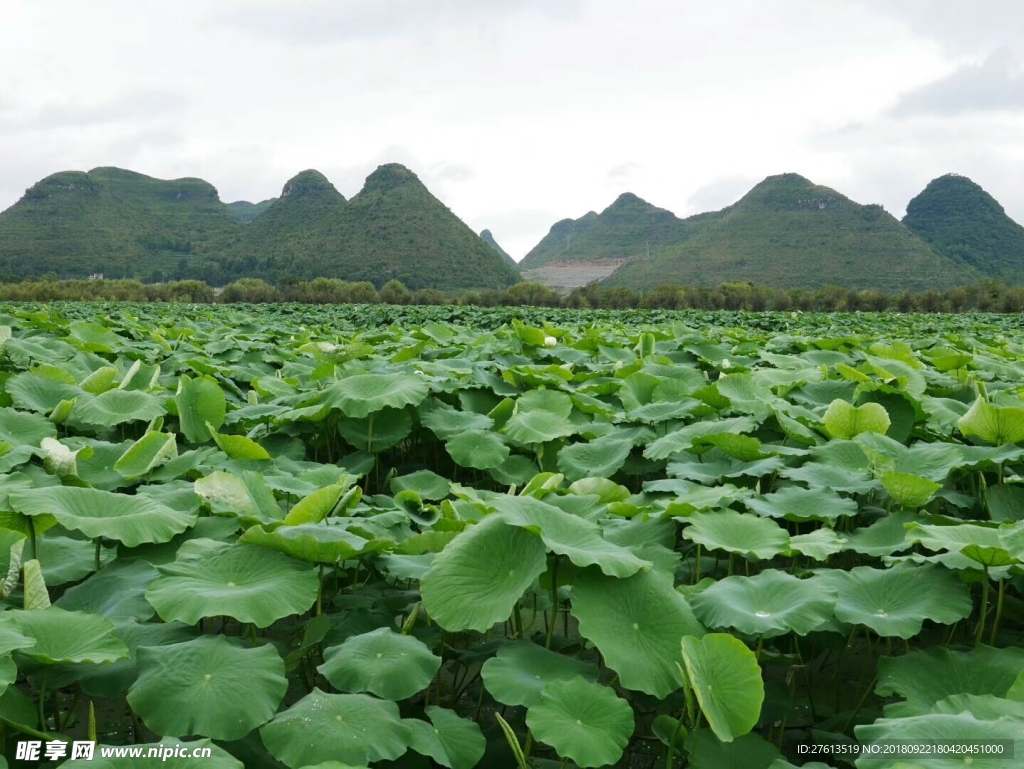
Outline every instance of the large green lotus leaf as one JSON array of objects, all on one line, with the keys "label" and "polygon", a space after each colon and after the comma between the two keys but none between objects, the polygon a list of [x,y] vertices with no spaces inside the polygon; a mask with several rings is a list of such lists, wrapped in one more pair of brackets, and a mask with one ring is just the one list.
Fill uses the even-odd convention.
[{"label": "large green lotus leaf", "polygon": [[627,577],[651,565],[628,550],[604,539],[599,526],[591,521],[565,512],[540,500],[526,496],[500,495],[489,503],[496,508],[507,523],[514,526],[526,528],[538,534],[546,546],[553,552],[567,556],[570,561],[580,567],[595,565],[610,576]]},{"label": "large green lotus leaf", "polygon": [[712,633],[699,639],[691,636],[682,637],[681,643],[686,672],[702,711],[714,733],[722,742],[729,742],[751,731],[758,722],[765,693],[759,665],[755,656],[742,641],[728,634]]},{"label": "large green lotus leaf", "polygon": [[506,620],[523,593],[546,568],[546,550],[540,539],[524,529],[508,525],[499,515],[490,515],[461,533],[436,556],[421,582],[422,604],[432,619],[448,631],[473,630],[485,632],[496,623]]},{"label": "large green lotus leaf", "polygon": [[[17,681],[19,671],[11,653],[0,656],[0,696],[2,696],[6,691],[9,686]],[[6,763],[0,764],[0,769],[6,769]]]},{"label": "large green lotus leaf", "polygon": [[982,645],[971,651],[954,651],[945,647],[935,646],[899,657],[884,657],[879,660],[876,693],[887,698],[897,694],[906,701],[885,705],[886,717],[898,718],[929,713],[936,702],[957,694],[987,695],[1005,697],[1018,676],[1024,673],[1024,649],[1017,647],[996,648]]},{"label": "large green lotus leaf", "polygon": [[965,437],[977,439],[986,443],[997,445],[1024,441],[1024,408],[1009,406],[998,406],[987,403],[983,398],[979,397],[968,411],[957,422],[957,427]]},{"label": "large green lotus leaf", "polygon": [[69,334],[66,339],[82,349],[92,352],[112,352],[114,348],[122,346],[125,341],[111,330],[98,323],[89,321],[80,320],[71,322],[69,329]]},{"label": "large green lotus leaf", "polygon": [[919,633],[925,619],[944,624],[951,624],[969,616],[973,607],[968,587],[958,579],[955,573],[941,567],[904,564],[888,569],[877,569],[870,567],[857,567],[849,571],[825,570],[819,572],[817,576],[838,593],[835,615],[841,622],[865,625],[882,637],[911,638]]},{"label": "large green lotus leaf", "polygon": [[[83,579],[94,571],[96,556],[94,543],[86,539],[66,537],[50,534],[37,540],[37,554],[46,583],[51,587],[57,587]],[[101,567],[116,558],[116,548],[102,547],[100,555]]]},{"label": "large green lotus leaf", "polygon": [[493,426],[493,420],[485,415],[471,411],[457,410],[432,399],[422,403],[419,410],[421,423],[435,434],[439,439],[447,441],[466,432],[489,432]]},{"label": "large green lotus leaf", "polygon": [[566,417],[541,410],[533,410],[515,413],[505,424],[502,430],[509,439],[518,444],[526,446],[544,443],[575,434],[580,430],[576,425]]},{"label": "large green lotus leaf", "polygon": [[893,471],[888,471],[881,474],[880,480],[891,497],[904,509],[914,509],[922,507],[928,503],[941,488],[941,484],[913,474]]},{"label": "large green lotus leaf", "polygon": [[13,651],[27,648],[35,645],[35,639],[23,634],[14,620],[14,615],[8,612],[4,612],[0,614],[0,654],[8,654]]},{"label": "large green lotus leaf", "polygon": [[361,498],[361,490],[357,487],[350,489],[341,484],[331,484],[308,494],[293,507],[284,518],[283,525],[288,526],[321,522],[336,510],[340,512],[356,505]]},{"label": "large green lotus leaf", "polygon": [[906,525],[915,520],[915,516],[910,513],[893,513],[881,517],[874,523],[867,527],[861,527],[846,535],[844,549],[877,557],[885,556],[908,549],[912,546],[906,537]]},{"label": "large green lotus leaf", "polygon": [[159,574],[150,564],[143,561],[129,562],[118,560],[109,564],[82,583],[67,590],[54,604],[68,611],[82,611],[102,616],[112,621],[125,620],[146,621],[154,615],[154,609],[144,598],[145,589]]},{"label": "large green lotus leaf", "polygon": [[138,678],[127,694],[128,704],[153,732],[160,734],[202,735],[223,740],[239,739],[273,717],[287,689],[284,662],[271,644],[244,649],[222,636],[203,636],[186,642],[157,647],[141,647],[137,653]]},{"label": "large green lotus leaf", "polygon": [[316,600],[319,584],[315,570],[310,566],[268,549],[245,544],[228,544],[211,540],[189,540],[180,547],[176,562],[159,566],[160,576],[147,588],[146,597],[165,622],[180,621],[191,626],[203,617],[230,616],[241,622],[252,622],[258,627],[267,627],[279,619],[308,610]]},{"label": "large green lotus leaf", "polygon": [[791,480],[805,483],[811,488],[824,487],[841,492],[866,494],[880,487],[880,483],[870,477],[866,470],[850,471],[821,462],[808,462],[797,468],[784,468],[778,471],[780,475]]},{"label": "large green lotus leaf", "polygon": [[833,529],[825,527],[811,531],[807,534],[793,535],[790,539],[790,551],[786,554],[798,553],[806,556],[816,561],[826,561],[828,557],[843,550],[846,544],[846,537],[838,535]]},{"label": "large green lotus leaf", "polygon": [[268,532],[260,526],[252,526],[240,537],[239,542],[268,547],[298,559],[314,563],[335,563],[339,561],[351,560],[367,553],[383,551],[393,545],[386,540],[371,540],[361,536],[343,526],[311,523],[292,526],[282,526]]},{"label": "large green lotus leaf", "polygon": [[348,444],[361,451],[380,453],[399,444],[411,434],[413,427],[412,415],[409,410],[386,407],[372,413],[366,417],[357,418],[347,417],[339,421],[337,427],[339,432]]},{"label": "large green lotus leaf", "polygon": [[[194,769],[197,763],[201,763],[204,769],[244,769],[244,764],[229,753],[208,740],[188,741],[166,736],[159,742],[135,745],[130,748],[122,746],[111,746],[109,750],[115,753],[114,757],[105,757],[101,755],[102,749],[108,746],[96,746],[92,766],[99,769]],[[174,757],[170,754],[164,755],[162,750],[171,750],[179,746],[185,752],[184,756]],[[193,756],[193,750],[210,749],[210,756],[199,759]],[[139,749],[141,757],[136,757],[129,753],[130,749]],[[150,749],[157,751],[150,758],[149,753]],[[115,755],[119,750],[125,753],[121,756]]]},{"label": "large green lotus leaf", "polygon": [[340,645],[324,649],[324,663],[316,669],[337,689],[347,692],[369,692],[387,700],[400,700],[408,698],[427,687],[440,667],[441,659],[433,654],[422,641],[407,635],[401,635],[386,627],[382,627],[373,631],[350,637]]},{"label": "large green lotus leaf", "polygon": [[84,612],[64,610],[54,605],[44,609],[28,610],[12,610],[8,612],[18,631],[26,637],[35,639],[36,643],[30,647],[22,649],[21,653],[39,662],[47,664],[90,662],[95,663],[111,662],[128,656],[128,650],[124,643],[114,635],[114,625],[104,618]]},{"label": "large green lotus leaf", "polygon": [[175,435],[151,431],[134,443],[121,456],[115,463],[113,467],[115,471],[127,479],[133,479],[144,475],[157,466],[178,456]]},{"label": "large green lotus leaf", "polygon": [[1004,483],[986,487],[984,495],[985,506],[988,510],[993,521],[1024,521],[1024,485]]},{"label": "large green lotus leaf", "polygon": [[78,683],[83,693],[92,697],[120,698],[137,678],[137,650],[144,646],[161,646],[185,641],[195,637],[196,631],[179,623],[141,623],[130,619],[115,622],[115,635],[127,646],[129,654],[127,658],[99,665],[86,664],[66,665],[51,668],[48,678],[49,685],[61,687]]},{"label": "large green lotus leaf", "polygon": [[534,737],[555,749],[560,757],[572,760],[578,767],[600,767],[617,763],[630,740],[635,726],[632,706],[616,695],[613,689],[579,677],[552,681],[543,688],[538,700],[527,709],[526,721]]},{"label": "large green lotus leaf", "polygon": [[243,471],[241,477],[225,471],[218,470],[194,481],[194,490],[197,495],[208,502],[212,511],[218,514],[228,514],[236,517],[246,525],[261,524],[273,524],[283,520],[284,515],[265,479],[259,474],[252,471]]},{"label": "large green lotus leaf", "polygon": [[[929,550],[937,552],[946,551],[958,554],[968,547],[980,548],[990,551],[999,551],[1009,560],[1011,555],[1004,549],[1000,529],[964,523],[952,525],[932,525],[913,522],[906,526],[906,539],[908,543],[919,543]],[[968,556],[964,564],[964,568],[977,568]],[[955,567],[957,562],[948,562],[944,563],[948,567]]]},{"label": "large green lotus leaf", "polygon": [[841,496],[828,488],[819,488],[805,489],[794,486],[788,486],[773,493],[746,499],[743,503],[747,508],[763,516],[798,521],[817,520],[835,522],[841,517],[856,516],[858,508],[855,500]]},{"label": "large green lotus leaf", "polygon": [[72,487],[49,487],[12,492],[10,502],[16,511],[31,516],[53,515],[60,524],[66,528],[78,531],[93,539],[100,537],[117,540],[130,547],[145,543],[157,543],[169,541],[175,535],[194,525],[197,519],[197,513],[172,508],[153,499],[142,496],[131,496],[88,488]]},{"label": "large green lotus leaf", "polygon": [[734,576],[721,579],[690,598],[695,616],[706,626],[717,628],[734,628],[744,634],[772,637],[792,632],[802,635],[812,632],[831,620],[838,595],[821,582],[814,579],[800,579],[781,571],[767,570],[753,577]]},{"label": "large green lotus leaf", "polygon": [[[688,742],[688,750],[689,766],[693,769],[780,769],[776,764],[782,762],[781,754],[775,746],[756,733],[748,733],[730,742],[721,742],[711,729],[701,729],[693,733]],[[803,765],[809,769],[832,769],[819,764],[810,763]],[[783,763],[784,769],[788,769],[793,765]]]},{"label": "large green lotus leaf", "polygon": [[[858,769],[892,769],[894,763],[891,755],[885,755],[884,750],[894,744],[909,744],[940,743],[944,745],[963,744],[978,745],[999,741],[1015,741],[1018,749],[1024,739],[1024,720],[1007,717],[992,721],[978,719],[966,712],[957,715],[934,714],[895,719],[883,718],[872,723],[855,727],[856,740],[864,746],[873,746],[874,750],[868,749],[856,763]],[[967,765],[995,769],[1015,769],[1019,766],[1020,756],[995,758],[983,753],[976,756],[960,754],[941,754],[922,757],[920,766],[930,769],[960,769]]]},{"label": "large green lotus leaf", "polygon": [[749,514],[744,514],[728,509],[719,511],[697,512],[683,519],[691,524],[683,529],[683,536],[711,550],[720,550],[768,559],[790,549],[790,539],[788,533],[772,520]]},{"label": "large green lotus leaf", "polygon": [[931,713],[954,715],[962,713],[968,713],[981,720],[991,721],[1007,716],[1011,716],[1015,719],[1024,721],[1024,702],[1017,700],[986,695],[956,694],[938,701],[932,708]]},{"label": "large green lotus leaf", "polygon": [[69,401],[83,395],[83,390],[78,386],[37,375],[33,373],[25,372],[12,377],[5,383],[4,388],[17,408],[38,413],[49,414],[63,401]]},{"label": "large green lotus leaf", "polygon": [[501,466],[509,457],[510,452],[501,435],[488,430],[468,430],[451,437],[445,444],[445,449],[459,467],[467,467],[487,470]]},{"label": "large green lotus leaf", "polygon": [[226,399],[219,383],[211,377],[204,376],[193,379],[183,374],[179,379],[177,391],[174,399],[178,412],[180,429],[190,443],[203,443],[212,439],[210,427],[216,430],[223,425],[226,414]]},{"label": "large green lotus leaf", "polygon": [[128,422],[139,421],[151,421],[166,413],[166,407],[161,400],[148,393],[115,389],[93,397],[80,397],[72,412],[72,418],[86,424],[109,428]]},{"label": "large green lotus leaf", "polygon": [[740,434],[753,431],[758,427],[759,421],[749,416],[715,420],[706,420],[687,425],[650,443],[644,453],[645,457],[652,460],[660,460],[665,459],[692,447],[694,440],[703,436],[715,434]]},{"label": "large green lotus leaf", "polygon": [[0,440],[9,443],[14,446],[26,445],[34,447],[39,446],[43,438],[50,437],[56,437],[57,431],[55,424],[42,415],[18,411],[12,408],[2,407],[0,411]]},{"label": "large green lotus leaf", "polygon": [[272,755],[291,769],[333,760],[356,765],[366,765],[372,762],[396,759],[408,749],[408,730],[401,720],[398,707],[394,702],[381,700],[364,694],[328,694],[315,687],[312,692],[284,711],[277,714],[274,719],[260,729],[261,738]]},{"label": "large green lotus leaf", "polygon": [[448,497],[451,492],[451,482],[435,473],[429,470],[419,470],[408,475],[393,477],[390,483],[393,492],[410,491],[414,492],[424,500],[440,500]]},{"label": "large green lotus leaf", "polygon": [[250,461],[269,460],[271,457],[265,448],[255,441],[245,436],[240,435],[220,434],[208,422],[207,427],[217,447],[232,459]]},{"label": "large green lotus leaf", "polygon": [[537,465],[528,457],[521,455],[511,454],[502,464],[489,470],[490,475],[500,484],[511,486],[521,486],[529,482],[539,471]]},{"label": "large green lotus leaf", "polygon": [[553,417],[569,418],[572,410],[572,401],[567,393],[541,388],[528,391],[517,399],[515,407],[515,412],[520,414],[534,412],[541,412]]},{"label": "large green lotus leaf", "polygon": [[403,373],[391,374],[361,374],[350,376],[328,387],[323,394],[323,403],[329,407],[339,409],[348,417],[360,418],[388,407],[400,409],[407,405],[415,406],[422,402],[429,393],[429,386],[425,379],[415,375]]},{"label": "large green lotus leaf", "polygon": [[454,711],[434,706],[429,706],[424,709],[431,724],[415,719],[404,719],[403,723],[408,730],[409,746],[415,751],[450,769],[472,769],[478,765],[485,752],[487,743],[477,723],[469,719],[459,717]]},{"label": "large green lotus leaf", "polygon": [[610,478],[621,468],[630,454],[633,447],[633,441],[615,431],[591,441],[568,444],[558,452],[558,468],[570,482],[590,477],[599,477]]},{"label": "large green lotus leaf", "polygon": [[551,651],[531,642],[521,641],[508,644],[499,648],[496,656],[484,663],[481,673],[488,692],[500,703],[511,706],[530,706],[539,700],[541,692],[548,682],[579,677],[596,682],[599,674],[598,668],[591,664]]},{"label": "large green lotus leaf", "polygon": [[866,403],[862,406],[856,407],[843,399],[835,399],[829,406],[822,419],[824,426],[830,437],[848,440],[863,432],[873,432],[885,434],[890,426],[890,419],[885,407],[878,403]]},{"label": "large green lotus leaf", "polygon": [[764,452],[760,441],[753,437],[728,433],[716,433],[695,438],[692,443],[696,447],[713,446],[730,456],[743,462],[754,462],[772,457],[774,452]]},{"label": "large green lotus leaf", "polygon": [[590,568],[581,573],[573,585],[571,613],[578,619],[580,634],[600,649],[609,668],[618,673],[623,686],[662,698],[681,687],[676,666],[679,659],[679,640],[686,635],[702,636],[705,631],[695,617],[686,599],[673,588],[671,575],[655,571],[639,572],[625,579],[606,576],[596,569]]}]

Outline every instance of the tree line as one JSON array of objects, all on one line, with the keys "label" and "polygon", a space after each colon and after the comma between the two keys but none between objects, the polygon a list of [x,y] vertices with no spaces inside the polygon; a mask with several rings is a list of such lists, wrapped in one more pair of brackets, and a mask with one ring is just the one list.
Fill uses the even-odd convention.
[{"label": "tree line", "polygon": [[606,309],[681,309],[769,311],[873,312],[914,312],[951,313],[975,311],[1006,313],[1024,312],[1024,286],[1011,286],[990,278],[973,285],[944,290],[885,292],[877,290],[852,290],[830,285],[815,289],[782,289],[741,282],[723,283],[713,287],[664,285],[646,293],[627,288],[604,288],[596,283],[561,294],[539,283],[523,282],[506,289],[471,290],[453,294],[430,288],[411,290],[395,279],[378,288],[369,282],[351,282],[338,279],[288,280],[275,285],[260,279],[245,278],[216,289],[197,279],[146,284],[132,279],[104,280],[29,280],[0,284],[0,302],[101,301],[212,303],[390,304],[399,305],[542,306],[552,307]]}]

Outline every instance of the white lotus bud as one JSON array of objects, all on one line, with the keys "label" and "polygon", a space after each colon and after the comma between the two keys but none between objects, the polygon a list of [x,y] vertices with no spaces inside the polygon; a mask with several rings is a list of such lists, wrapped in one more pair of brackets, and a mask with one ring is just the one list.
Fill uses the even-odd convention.
[{"label": "white lotus bud", "polygon": [[544,346],[548,347],[552,347],[556,346],[557,342],[556,338],[552,336],[545,336],[544,342]]},{"label": "white lotus bud", "polygon": [[721,362],[721,368],[725,369],[730,368],[731,364],[729,360],[724,358]]}]

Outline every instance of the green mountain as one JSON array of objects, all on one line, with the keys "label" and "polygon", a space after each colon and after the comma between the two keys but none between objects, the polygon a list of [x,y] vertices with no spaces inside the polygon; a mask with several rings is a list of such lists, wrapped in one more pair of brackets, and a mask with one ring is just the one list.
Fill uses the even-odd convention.
[{"label": "green mountain", "polygon": [[603,284],[647,289],[667,283],[711,285],[737,280],[779,287],[815,288],[832,284],[854,289],[878,288],[888,290],[942,288],[975,282],[980,273],[935,252],[925,241],[877,205],[860,205],[828,187],[819,186],[794,173],[766,178],[735,204],[713,215],[693,237],[680,244],[651,249],[651,256],[622,265]]},{"label": "green mountain", "polygon": [[271,198],[258,203],[254,203],[247,201],[237,201],[227,204],[228,208],[237,219],[244,224],[247,224],[264,212],[273,203],[278,199],[276,198]]},{"label": "green mountain", "polygon": [[203,180],[190,178],[166,181],[115,168],[97,168],[87,173],[70,171],[52,174],[31,187],[17,203],[0,214],[0,278],[36,276],[52,273],[69,278],[101,273],[108,278],[135,277],[150,281],[176,277],[203,277],[205,265],[217,245],[242,228],[229,209],[219,199],[215,188]]},{"label": "green mountain", "polygon": [[480,238],[505,259],[509,263],[518,270],[517,262],[498,244],[493,235],[489,229],[483,229],[480,234]]},{"label": "green mountain", "polygon": [[653,205],[630,193],[624,193],[600,214],[592,211],[577,219],[564,219],[552,226],[548,234],[518,263],[521,269],[537,268],[555,262],[581,262],[638,258],[661,248],[678,245],[692,237],[718,215],[711,213],[680,220],[671,212]]},{"label": "green mountain", "polygon": [[362,190],[347,202],[321,173],[305,170],[286,184],[281,196],[224,248],[223,271],[229,277],[257,275],[266,279],[332,277],[355,281],[371,281],[378,287],[395,278],[411,289],[430,287],[442,289],[503,288],[519,281],[518,272],[427,190],[413,172],[398,164],[382,165],[368,177]]},{"label": "green mountain", "polygon": [[948,174],[931,181],[922,192],[909,202],[903,223],[930,244],[939,254],[974,268],[983,273],[1013,282],[1024,282],[1024,228],[1007,216],[1002,206],[980,186],[965,176]]}]

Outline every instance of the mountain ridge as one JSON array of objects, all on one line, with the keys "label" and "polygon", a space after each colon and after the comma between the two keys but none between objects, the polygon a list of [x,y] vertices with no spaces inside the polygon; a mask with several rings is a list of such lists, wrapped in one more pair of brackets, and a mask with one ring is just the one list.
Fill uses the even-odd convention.
[{"label": "mountain ridge", "polygon": [[732,205],[716,213],[691,239],[653,251],[650,257],[626,263],[602,282],[611,287],[653,288],[666,283],[709,285],[733,281],[745,281],[781,288],[816,288],[831,284],[853,289],[918,290],[949,287],[974,282],[982,277],[976,270],[936,253],[924,240],[876,204],[860,205],[833,189],[815,184],[796,173],[768,176]]}]

